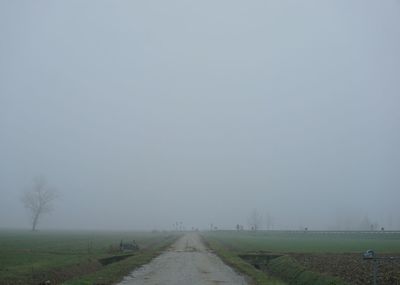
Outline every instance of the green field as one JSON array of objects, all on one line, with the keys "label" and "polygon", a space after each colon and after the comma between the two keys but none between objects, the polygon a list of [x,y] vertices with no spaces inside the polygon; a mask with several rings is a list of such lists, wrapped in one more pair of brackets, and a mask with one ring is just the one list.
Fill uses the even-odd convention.
[{"label": "green field", "polygon": [[[179,235],[159,232],[154,233],[146,232],[114,232],[92,231],[47,231],[33,232],[18,230],[0,230],[0,284],[37,284],[46,280],[52,280],[54,285],[69,281],[65,284],[92,284],[96,282],[103,284],[109,284],[121,278],[135,267],[148,262],[167,246],[171,244]],[[121,261],[104,266],[99,263],[99,259],[123,254],[118,251],[118,247],[121,240],[128,241],[135,240],[141,249],[133,255]]]},{"label": "green field", "polygon": [[[367,284],[370,280],[370,265],[362,260],[362,253],[369,249],[373,249],[378,254],[394,256],[400,256],[400,232],[340,232],[264,231],[214,231],[203,233],[203,237],[211,248],[229,265],[252,278],[252,284],[261,285],[277,284],[300,285],[311,285],[315,284],[324,285]],[[381,273],[379,284],[392,284],[399,281],[399,268],[395,263],[388,266],[381,265],[380,269]]]},{"label": "green field", "polygon": [[347,233],[323,232],[299,232],[267,231],[259,231],[255,232],[243,231],[239,232],[233,231],[217,231],[207,233],[205,237],[215,239],[221,242],[228,248],[237,252],[260,251],[281,252],[285,253],[287,252],[340,253],[357,252],[362,253],[369,249],[373,249],[378,253],[400,253],[400,233],[389,233],[367,232],[363,233],[351,232]]},{"label": "green field", "polygon": [[[147,263],[178,238],[179,234],[168,232],[120,232],[88,231],[44,231],[34,232],[18,230],[0,230],[0,285],[7,284],[38,284],[43,281],[50,280],[55,284],[75,285],[80,284],[113,284],[138,266]],[[311,258],[316,255],[333,254],[337,257],[347,253],[352,253],[356,263],[361,261],[361,253],[368,249],[373,249],[378,253],[400,255],[400,233],[365,233],[299,232],[259,231],[255,232],[243,231],[216,231],[201,233],[206,242],[225,262],[253,279],[253,284],[342,284],[341,282],[330,283],[333,279],[322,279],[321,275],[317,275],[296,262],[292,257],[296,254],[309,254]],[[256,268],[247,260],[242,259],[242,255],[249,253],[261,254],[270,253],[286,254],[285,256],[274,260],[269,265],[276,275],[270,275],[261,269]],[[98,261],[104,258],[126,255],[117,251],[120,240],[129,241],[134,239],[141,249],[125,259],[105,265]],[[290,275],[296,276],[296,280],[288,282]],[[303,278],[306,283],[298,283],[299,276]],[[309,280],[319,280],[320,283],[313,283]]]}]

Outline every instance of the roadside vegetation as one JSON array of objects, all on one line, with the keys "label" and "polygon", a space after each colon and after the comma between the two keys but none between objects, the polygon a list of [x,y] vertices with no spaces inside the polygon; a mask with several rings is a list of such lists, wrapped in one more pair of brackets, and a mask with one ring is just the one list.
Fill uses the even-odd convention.
[{"label": "roadside vegetation", "polygon": [[297,285],[347,285],[344,281],[339,278],[317,273],[307,269],[303,266],[299,264],[296,260],[286,255],[282,255],[282,256],[272,259],[267,263],[265,265],[265,270],[270,273],[281,278],[290,284]]},{"label": "roadside vegetation", "polygon": [[[362,253],[369,249],[373,249],[382,256],[391,256],[400,255],[400,233],[387,233],[375,232],[367,233],[353,232],[349,233],[331,232],[309,232],[249,231],[213,231],[202,234],[209,245],[224,261],[240,272],[250,276],[253,280],[253,284],[285,284],[293,285],[308,284],[324,285],[349,284],[368,284],[371,280],[371,264],[362,259]],[[380,284],[396,284],[400,279],[400,263],[380,264]]]},{"label": "roadside vegetation", "polygon": [[253,285],[285,285],[286,283],[276,278],[267,275],[263,272],[241,258],[240,257],[240,251],[235,250],[231,247],[228,248],[221,240],[216,238],[206,233],[203,237],[206,245],[214,251],[225,263],[233,268],[238,272],[250,278],[249,283]]},{"label": "roadside vegetation", "polygon": [[[111,284],[121,279],[135,268],[148,262],[176,240],[179,234],[159,232],[154,233],[146,232],[123,232],[79,231],[75,232],[69,231],[46,231],[34,232],[11,230],[1,230],[0,235],[0,285],[6,284],[10,285],[17,284],[25,285],[36,284],[49,280],[53,284]],[[120,252],[119,245],[121,240],[126,241],[134,240],[139,246],[139,250],[134,252]]]}]

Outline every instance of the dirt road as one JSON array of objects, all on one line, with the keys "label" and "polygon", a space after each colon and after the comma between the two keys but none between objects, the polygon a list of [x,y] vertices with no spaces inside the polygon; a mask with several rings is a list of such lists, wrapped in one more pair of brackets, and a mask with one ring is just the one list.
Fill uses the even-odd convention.
[{"label": "dirt road", "polygon": [[189,233],[180,238],[171,248],[148,264],[134,271],[121,282],[120,285],[141,284],[145,284],[180,285],[178,284],[186,285],[190,284],[194,285],[213,284],[227,284],[238,285],[247,284],[244,277],[239,275],[221,261],[216,255],[212,253],[206,248],[198,234],[194,233]]}]

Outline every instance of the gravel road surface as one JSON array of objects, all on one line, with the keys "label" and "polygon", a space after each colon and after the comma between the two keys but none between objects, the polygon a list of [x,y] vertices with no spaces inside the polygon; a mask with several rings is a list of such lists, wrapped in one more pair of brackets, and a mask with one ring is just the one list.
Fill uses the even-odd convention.
[{"label": "gravel road surface", "polygon": [[180,238],[169,250],[165,252],[148,264],[134,271],[121,282],[120,285],[140,284],[181,285],[229,284],[236,285],[240,285],[247,284],[244,277],[238,274],[220,260],[216,255],[212,253],[206,248],[198,234],[194,233],[189,233]]}]

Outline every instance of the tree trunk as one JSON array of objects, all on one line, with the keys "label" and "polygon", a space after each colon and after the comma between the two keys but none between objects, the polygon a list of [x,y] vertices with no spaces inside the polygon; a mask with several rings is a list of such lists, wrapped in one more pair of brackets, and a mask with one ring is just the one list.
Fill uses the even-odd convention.
[{"label": "tree trunk", "polygon": [[36,231],[36,228],[39,216],[39,212],[35,214],[32,224],[32,231]]}]

